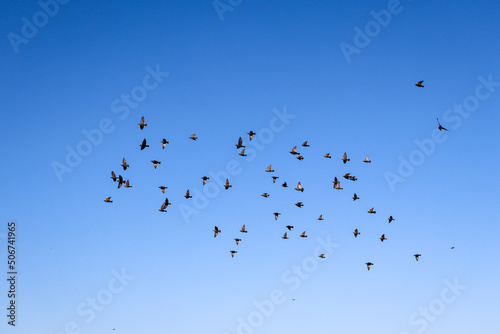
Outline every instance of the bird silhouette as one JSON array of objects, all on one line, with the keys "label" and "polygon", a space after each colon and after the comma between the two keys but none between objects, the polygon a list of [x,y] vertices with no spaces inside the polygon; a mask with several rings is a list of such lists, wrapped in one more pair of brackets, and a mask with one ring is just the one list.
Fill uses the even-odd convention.
[{"label": "bird silhouette", "polygon": [[236,243],[236,245],[239,245],[239,242],[242,240],[238,238],[234,238],[234,239]]},{"label": "bird silhouette", "polygon": [[123,170],[126,170],[129,166],[127,163],[125,158],[123,158],[122,165],[121,165],[123,168]]},{"label": "bird silhouette", "polygon": [[347,161],[349,161],[351,160],[347,158],[347,156],[346,152],[345,152],[342,159],[342,160],[345,165]]},{"label": "bird silhouette", "polygon": [[272,176],[273,182],[273,183],[277,182],[275,181],[280,177],[274,176]]},{"label": "bird silhouette", "polygon": [[243,145],[243,141],[241,137],[239,137],[238,141],[239,142],[235,145],[237,149],[244,147],[242,148],[246,147]]},{"label": "bird silhouette", "polygon": [[440,123],[437,117],[438,126],[440,126],[438,128],[440,131],[445,130],[445,131],[449,131],[449,130],[443,127]]},{"label": "bird silhouette", "polygon": [[301,183],[302,182],[298,182],[297,187],[296,186],[295,190],[303,192],[304,190],[304,188],[302,188]]},{"label": "bird silhouette", "polygon": [[203,183],[203,185],[205,185],[207,181],[207,180],[211,179],[209,177],[205,176],[202,177]]},{"label": "bird silhouette", "polygon": [[252,131],[251,131],[247,133],[249,136],[249,140],[251,141],[252,140],[254,135],[256,135],[256,133]]},{"label": "bird silhouette", "polygon": [[234,254],[238,252],[236,251],[232,250],[230,251],[232,258],[234,258]]},{"label": "bird silhouette", "polygon": [[355,229],[355,231],[353,233],[355,237],[356,238],[358,238],[356,237],[362,233],[358,232],[358,229]]},{"label": "bird silhouette", "polygon": [[162,149],[165,149],[167,143],[168,144],[169,144],[169,140],[168,142],[164,137],[164,140],[163,138],[161,142],[162,144]]},{"label": "bird silhouette", "polygon": [[267,198],[269,197],[269,194],[268,193],[264,193],[260,196]]},{"label": "bird silhouette", "polygon": [[148,125],[144,123],[144,117],[143,115],[140,121],[141,122],[137,124],[139,125],[141,130],[143,130],[145,126],[146,126]]},{"label": "bird silhouette", "polygon": [[111,197],[107,197],[104,201],[104,202],[109,203],[113,203],[113,200],[112,202]]},{"label": "bird silhouette", "polygon": [[140,143],[141,150],[142,150],[147,147],[149,147],[149,144],[148,146],[145,138],[142,143],[141,145]]},{"label": "bird silhouette", "polygon": [[224,186],[224,188],[227,190],[231,187],[233,186],[229,184],[229,180],[227,178]]},{"label": "bird silhouette", "polygon": [[385,234],[381,234],[383,235],[380,237],[381,242],[384,242],[382,241],[387,240],[387,237],[386,239]]},{"label": "bird silhouette", "polygon": [[167,197],[164,202],[164,204],[167,208],[170,204],[171,206],[171,201],[170,203]]},{"label": "bird silhouette", "polygon": [[192,196],[190,194],[189,188],[186,192],[186,195],[184,197],[187,199],[192,198]]},{"label": "bird silhouette", "polygon": [[282,185],[282,187],[288,187],[287,182],[284,182]]},{"label": "bird silhouette", "polygon": [[276,212],[274,213],[273,213],[275,217],[275,220],[277,220],[279,215],[281,215],[281,213]]},{"label": "bird silhouette", "polygon": [[248,155],[245,154],[245,149],[243,149],[239,154],[239,155],[244,157]]},{"label": "bird silhouette", "polygon": [[375,265],[374,264],[370,262],[366,262],[368,263],[365,263],[367,267],[368,271],[370,270],[371,266]]},{"label": "bird silhouette", "polygon": [[328,153],[323,156],[326,158],[330,158],[331,159],[330,153]]},{"label": "bird silhouette", "polygon": [[321,221],[324,220],[322,216],[322,214],[316,219]]},{"label": "bird silhouette", "polygon": [[300,208],[303,207],[303,203],[302,202],[298,202],[294,204],[296,205],[296,206]]},{"label": "bird silhouette", "polygon": [[153,160],[151,161],[155,169],[156,169],[158,164],[161,164],[161,162],[156,160]]},{"label": "bird silhouette", "polygon": [[417,261],[418,261],[420,256],[422,255],[420,254],[414,254],[414,256],[416,260]]},{"label": "bird silhouette", "polygon": [[391,215],[388,219],[389,224],[390,223],[395,220]]},{"label": "bird silhouette", "polygon": [[272,167],[271,166],[273,165],[269,165],[266,170],[266,172],[273,172],[275,171],[271,169]]},{"label": "bird silhouette", "polygon": [[188,138],[194,140],[195,141],[199,138],[195,136],[197,135],[195,134],[193,134]]},{"label": "bird silhouette", "polygon": [[354,201],[359,199],[359,198],[356,193],[354,193],[353,200]]},{"label": "bird silhouette", "polygon": [[424,88],[422,87],[425,87],[421,84],[425,81],[421,80],[423,81],[419,81],[419,82],[415,84],[415,86],[420,87]]},{"label": "bird silhouette", "polygon": [[168,187],[163,186],[159,186],[159,189],[163,192],[161,193],[165,193],[165,189],[168,189]]},{"label": "bird silhouette", "polygon": [[121,188],[121,187],[125,182],[122,176],[120,174],[118,177],[118,182],[117,180],[118,184],[118,189]]},{"label": "bird silhouette", "polygon": [[317,256],[324,259],[325,258],[324,254],[320,254],[320,255]]},{"label": "bird silhouette", "polygon": [[371,214],[375,214],[376,212],[375,210],[374,212],[374,207],[373,207],[369,209],[368,212],[369,213]]},{"label": "bird silhouette", "polygon": [[350,173],[347,173],[343,176],[345,179],[349,179],[350,177]]},{"label": "bird silhouette", "polygon": [[213,231],[214,233],[214,238],[217,237],[218,234],[221,233],[221,229],[220,231],[216,225]]},{"label": "bird silhouette", "polygon": [[364,160],[363,162],[367,163],[371,163],[371,160],[369,160],[369,156],[367,155]]},{"label": "bird silhouette", "polygon": [[246,228],[245,230],[245,225],[243,225],[240,231],[242,233],[247,233]]},{"label": "bird silhouette", "polygon": [[286,228],[291,231],[294,227],[295,226],[287,225]]},{"label": "bird silhouette", "polygon": [[166,208],[168,207],[163,203],[158,211],[163,212],[167,212]]},{"label": "bird silhouette", "polygon": [[114,172],[113,170],[111,173],[111,177],[114,182],[116,182],[117,178],[115,173]]},{"label": "bird silhouette", "polygon": [[297,146],[294,146],[290,152],[292,155],[299,155],[301,154],[297,152]]},{"label": "bird silhouette", "polygon": [[305,238],[307,238],[306,231],[302,232],[302,234],[301,232],[300,237]]},{"label": "bird silhouette", "polygon": [[124,187],[129,188],[133,187],[131,185],[130,187],[129,181],[130,180],[127,180],[124,186]]},{"label": "bird silhouette", "polygon": [[304,157],[301,155],[297,156],[296,158],[301,161],[304,160]]},{"label": "bird silhouette", "polygon": [[290,239],[287,237],[287,233],[286,231],[282,237],[282,239]]},{"label": "bird silhouette", "polygon": [[304,147],[310,147],[310,145],[308,145],[308,141],[306,141],[301,145]]}]

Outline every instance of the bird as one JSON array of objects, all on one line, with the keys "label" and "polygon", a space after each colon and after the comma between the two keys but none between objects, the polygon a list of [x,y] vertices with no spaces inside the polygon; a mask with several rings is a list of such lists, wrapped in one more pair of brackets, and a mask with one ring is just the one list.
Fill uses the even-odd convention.
[{"label": "bird", "polygon": [[246,228],[245,230],[245,225],[243,225],[240,231],[242,233],[247,233]]},{"label": "bird", "polygon": [[387,240],[387,237],[386,239],[385,234],[381,234],[383,235],[380,237],[381,242],[384,242],[382,241]]},{"label": "bird", "polygon": [[118,189],[125,183],[123,178],[120,174],[118,177]]},{"label": "bird", "polygon": [[243,145],[243,141],[241,137],[239,137],[238,141],[239,142],[235,145],[237,149],[244,147],[242,148],[246,147]]},{"label": "bird", "polygon": [[129,188],[133,187],[131,185],[130,187],[129,181],[130,180],[127,180],[124,186],[124,187]]},{"label": "bird", "polygon": [[248,155],[245,154],[245,149],[243,149],[239,154],[239,155],[244,157]]},{"label": "bird", "polygon": [[304,191],[304,187],[303,189],[300,182],[298,182],[297,187],[296,186],[295,190],[303,192]]},{"label": "bird", "polygon": [[330,153],[328,153],[323,156],[326,158],[330,158],[331,159]]},{"label": "bird", "polygon": [[195,141],[199,138],[195,136],[197,135],[195,134],[193,134],[188,138],[194,140]]},{"label": "bird", "polygon": [[305,238],[307,238],[306,231],[302,232],[302,234],[301,232],[300,237]]},{"label": "bird", "polygon": [[308,141],[306,141],[301,145],[304,147],[310,147],[310,145],[308,145]]},{"label": "bird", "polygon": [[440,123],[437,117],[438,126],[439,125],[438,129],[441,131],[443,130],[448,131],[449,131],[449,130],[443,127]]},{"label": "bird", "polygon": [[316,219],[319,220],[324,220],[322,216],[322,214]]},{"label": "bird", "polygon": [[374,212],[374,207],[372,207],[372,209],[371,207],[369,211],[368,209],[368,213],[375,214],[376,212],[375,210]]},{"label": "bird", "polygon": [[296,206],[300,208],[303,207],[303,203],[302,202],[298,202],[294,204],[296,205]]},{"label": "bird", "polygon": [[275,217],[275,220],[277,220],[279,215],[281,215],[281,213],[276,212],[274,213],[273,213]]},{"label": "bird", "polygon": [[287,237],[287,233],[286,231],[282,237],[282,239],[290,239]]},{"label": "bird", "polygon": [[256,135],[256,133],[252,131],[251,131],[247,133],[249,136],[249,140],[251,141],[252,140],[254,135]]},{"label": "bird", "polygon": [[345,165],[347,161],[349,161],[351,160],[347,158],[347,156],[346,152],[345,152],[342,159],[342,160]]},{"label": "bird", "polygon": [[260,196],[267,198],[269,197],[269,194],[268,193],[264,193]]},{"label": "bird", "polygon": [[160,206],[162,207],[158,210],[161,212],[167,212],[166,207],[167,207],[164,203]]},{"label": "bird", "polygon": [[419,81],[419,82],[415,84],[415,86],[420,87],[424,88],[422,87],[425,87],[421,84],[425,81],[421,80],[423,81]]},{"label": "bird", "polygon": [[189,188],[186,192],[186,195],[184,197],[187,199],[192,198],[192,196],[190,194]]},{"label": "bird", "polygon": [[390,223],[395,220],[391,215],[388,219],[389,224]]},{"label": "bird", "polygon": [[236,243],[237,246],[241,240],[242,239],[236,238],[234,238],[234,239]]},{"label": "bird", "polygon": [[146,126],[148,125],[144,123],[144,117],[143,115],[140,121],[141,122],[137,124],[139,125],[141,130],[143,130],[145,126]]},{"label": "bird", "polygon": [[113,200],[112,202],[111,197],[107,197],[104,201],[104,202],[109,203],[113,203]]},{"label": "bird", "polygon": [[280,177],[274,176],[272,176],[273,182],[273,183],[277,182],[275,181]]},{"label": "bird", "polygon": [[163,192],[161,193],[165,193],[165,189],[168,189],[168,187],[163,186],[159,186],[159,189]]},{"label": "bird", "polygon": [[354,193],[353,200],[354,201],[358,199],[359,199],[359,198],[356,193]]},{"label": "bird", "polygon": [[218,234],[221,233],[221,229],[220,231],[216,225],[213,231],[214,233],[214,238],[217,237]]},{"label": "bird", "polygon": [[417,261],[418,261],[420,256],[422,255],[420,254],[414,254],[414,256],[416,260]]},{"label": "bird", "polygon": [[141,150],[142,150],[147,147],[148,147],[150,146],[146,144],[146,139],[144,139],[142,143],[141,145],[140,143]]},{"label": "bird", "polygon": [[334,189],[339,190],[340,190],[344,189],[340,187],[340,182],[336,176],[333,182],[334,184]]},{"label": "bird", "polygon": [[374,263],[368,262],[366,263],[365,263],[367,267],[368,270],[370,270],[370,267],[375,264],[372,264]]},{"label": "bird", "polygon": [[123,158],[122,165],[121,165],[123,168],[123,170],[126,170],[129,166],[127,163],[125,158]]},{"label": "bird", "polygon": [[292,155],[299,155],[301,154],[297,152],[297,146],[294,146],[290,152]]},{"label": "bird", "polygon": [[450,248],[452,249],[456,248],[454,247],[454,246]]},{"label": "bird", "polygon": [[301,161],[304,160],[304,157],[301,155],[297,156],[296,158]]},{"label": "bird", "polygon": [[117,178],[115,173],[114,172],[113,170],[111,173],[111,177],[114,182],[116,182]]},{"label": "bird", "polygon": [[287,182],[284,182],[282,185],[282,187],[288,187]]},{"label": "bird", "polygon": [[160,163],[162,162],[155,160],[150,161],[152,162],[155,169],[156,169],[158,164],[162,164]]},{"label": "bird", "polygon": [[207,181],[207,180],[211,179],[209,177],[205,176],[202,177],[203,183],[203,185],[205,185]]},{"label": "bird", "polygon": [[295,226],[287,225],[286,228],[291,231],[294,227]]},{"label": "bird", "polygon": [[349,179],[350,177],[350,173],[347,173],[343,176],[345,179]]},{"label": "bird", "polygon": [[350,175],[349,180],[354,181],[358,180],[355,176],[351,176]]},{"label": "bird", "polygon": [[229,184],[229,180],[227,178],[224,186],[227,191],[230,187],[231,187],[233,186]]},{"label": "bird", "polygon": [[369,156],[367,155],[364,160],[363,162],[367,163],[371,163],[371,160],[369,160]]},{"label": "bird", "polygon": [[358,229],[355,229],[355,231],[353,233],[355,237],[356,238],[358,238],[356,237],[362,233],[358,232]]},{"label": "bird", "polygon": [[164,140],[163,138],[161,142],[162,144],[162,149],[165,149],[167,143],[168,145],[169,143],[169,141],[166,141],[165,137]]},{"label": "bird", "polygon": [[234,254],[238,252],[236,251],[232,250],[230,251],[232,258],[234,258]]},{"label": "bird", "polygon": [[275,171],[271,169],[272,167],[272,165],[269,165],[266,170],[266,172],[273,172]]},{"label": "bird", "polygon": [[167,208],[170,204],[171,206],[171,201],[170,203],[167,197],[164,202],[164,204]]},{"label": "bird", "polygon": [[320,255],[317,256],[324,259],[325,258],[324,254],[320,254]]}]

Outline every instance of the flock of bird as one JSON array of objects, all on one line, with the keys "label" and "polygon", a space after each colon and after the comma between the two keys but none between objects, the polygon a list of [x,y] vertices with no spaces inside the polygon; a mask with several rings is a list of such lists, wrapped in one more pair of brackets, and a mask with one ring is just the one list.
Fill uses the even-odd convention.
[{"label": "flock of bird", "polygon": [[[124,187],[131,188],[130,181],[123,178],[121,174],[117,176],[113,170],[111,173],[111,179],[118,184],[118,188]],[[239,137],[236,145],[236,149],[242,149],[238,155],[245,157],[245,146],[242,137]],[[296,157],[299,161],[305,158],[297,150],[297,146],[294,146],[289,153]],[[336,190],[343,190],[339,179],[334,176],[333,187]],[[159,209],[160,212],[166,212],[170,203],[167,197]],[[295,227],[290,225],[285,225],[287,231],[283,234],[282,239],[289,239],[288,234]],[[342,176],[347,180],[352,181],[358,180],[356,176],[352,176],[350,172]],[[344,165],[351,160],[345,151],[341,159]],[[143,116],[138,124],[142,131],[147,125]],[[300,181],[294,189],[302,193],[305,191]],[[140,145],[140,151],[149,147],[145,138]],[[124,157],[121,166],[125,172],[129,165]],[[222,232],[216,225],[213,230],[215,238]],[[161,162],[156,160],[150,160],[155,170]],[[227,190],[232,186],[227,178],[223,187]],[[210,178],[206,176],[201,176],[202,184],[205,185]],[[266,173],[275,173],[270,164],[265,170]],[[165,139],[161,139],[162,149],[170,142]],[[257,133],[251,131],[248,134],[250,142]],[[375,208],[373,207],[366,211],[370,214],[376,214]],[[365,264],[368,270],[375,264],[371,262],[366,262]],[[305,205],[300,201],[294,204],[300,209]],[[368,154],[363,161],[365,163],[372,163]],[[304,148],[310,147],[307,140],[300,145]],[[357,228],[353,232],[354,238],[361,234]],[[305,230],[298,236],[302,238],[308,238]],[[195,141],[199,138],[193,134],[187,138]],[[276,221],[281,214],[279,212],[273,212],[274,217]],[[392,215],[388,217],[388,224],[396,220]],[[355,201],[361,198],[354,192],[352,199]],[[248,233],[244,224],[239,232],[243,233]],[[279,176],[272,175],[272,182],[275,184]],[[237,237],[233,239],[238,246],[242,239]],[[192,198],[188,189],[184,197],[188,199]],[[441,125],[437,119],[439,130],[448,130]],[[380,238],[381,242],[388,240],[383,233]],[[260,195],[265,198],[270,197],[269,193],[265,192]],[[323,158],[332,159],[330,153],[326,153]],[[109,203],[113,203],[110,196],[103,201]],[[422,254],[413,254],[417,262]],[[233,258],[237,252],[236,250],[229,250]],[[160,190],[165,193],[166,186],[159,186]],[[414,85],[418,87],[424,87],[420,81]],[[324,220],[322,213],[316,220]],[[288,187],[287,182],[283,182],[282,187]],[[319,258],[325,258],[325,254],[320,254]]]}]

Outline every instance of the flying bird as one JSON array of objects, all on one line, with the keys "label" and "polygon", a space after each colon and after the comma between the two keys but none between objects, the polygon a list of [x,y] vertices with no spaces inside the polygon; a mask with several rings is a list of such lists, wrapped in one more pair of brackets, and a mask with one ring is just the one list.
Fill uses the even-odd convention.
[{"label": "flying bird", "polygon": [[282,185],[282,187],[288,187],[287,182],[284,182]]},{"label": "flying bird", "polygon": [[139,125],[141,130],[143,130],[144,127],[148,125],[144,123],[144,117],[143,115],[140,121],[141,122],[137,124]]},{"label": "flying bird", "polygon": [[349,180],[354,181],[358,180],[355,176],[351,176],[350,175]]},{"label": "flying bird", "polygon": [[302,232],[302,234],[301,232],[300,237],[305,238],[307,238],[306,231]]},{"label": "flying bird", "polygon": [[171,205],[171,201],[170,203],[167,197],[164,202],[165,207],[169,207],[167,206]]},{"label": "flying bird", "polygon": [[123,170],[126,170],[129,166],[127,163],[125,158],[123,158],[122,165],[121,165],[123,168]]},{"label": "flying bird", "polygon": [[157,211],[163,212],[167,212],[166,208],[168,207],[163,203],[161,206],[161,208]]},{"label": "flying bird", "polygon": [[422,87],[425,87],[421,84],[425,81],[421,80],[423,81],[419,81],[419,82],[415,84],[415,86],[420,87],[424,88]]},{"label": "flying bird", "polygon": [[387,240],[387,237],[386,239],[385,234],[381,234],[383,235],[380,237],[381,242],[384,242],[382,241]]},{"label": "flying bird", "polygon": [[260,196],[267,198],[269,197],[269,194],[268,193],[264,193]]},{"label": "flying bird", "polygon": [[245,149],[243,149],[239,154],[239,155],[244,157],[248,155],[245,154]]},{"label": "flying bird", "polygon": [[416,260],[417,261],[418,261],[420,256],[422,255],[420,254],[414,254],[414,256]]},{"label": "flying bird", "polygon": [[252,131],[251,131],[247,133],[249,136],[249,140],[251,141],[252,140],[254,135],[256,135],[256,133]]},{"label": "flying bird", "polygon": [[113,203],[113,200],[112,202],[111,197],[107,197],[104,201],[104,202],[109,203]]},{"label": "flying bird", "polygon": [[160,163],[162,162],[155,160],[150,161],[152,162],[155,169],[156,169],[158,164],[162,164]]},{"label": "flying bird", "polygon": [[125,182],[122,176],[120,174],[118,177],[118,190]]},{"label": "flying bird", "polygon": [[131,185],[130,187],[129,181],[130,180],[127,180],[124,186],[124,187],[129,188],[133,187]]},{"label": "flying bird", "polygon": [[287,233],[286,231],[282,237],[282,239],[290,239],[287,237]]},{"label": "flying bird", "polygon": [[304,160],[304,157],[301,155],[297,156],[296,158],[301,161]]},{"label": "flying bird", "polygon": [[388,219],[389,224],[390,223],[395,220],[391,215]]},{"label": "flying bird", "polygon": [[358,232],[358,229],[355,229],[355,231],[353,233],[355,237],[356,238],[358,238],[356,237],[362,233]]},{"label": "flying bird", "polygon": [[366,263],[365,263],[367,267],[368,270],[370,270],[370,267],[375,264],[372,264],[374,263],[368,262]]},{"label": "flying bird", "polygon": [[369,156],[367,155],[364,160],[363,162],[367,163],[371,163],[371,160],[369,160]]},{"label": "flying bird", "polygon": [[159,186],[159,189],[163,192],[161,193],[165,193],[165,189],[168,189],[168,187],[163,186]]},{"label": "flying bird", "polygon": [[354,201],[358,199],[359,199],[359,198],[356,193],[354,193],[353,200]]},{"label": "flying bird", "polygon": [[147,147],[148,147],[150,146],[146,144],[146,139],[144,139],[142,143],[141,145],[140,143],[141,150],[142,150]]},{"label": "flying bird", "polygon": [[274,176],[272,176],[273,182],[273,183],[277,182],[275,181],[280,177]]},{"label": "flying bird", "polygon": [[238,252],[236,251],[232,250],[230,251],[232,258],[234,258],[234,254]]},{"label": "flying bird", "polygon": [[350,173],[346,173],[343,177],[346,179],[350,179]]},{"label": "flying bird", "polygon": [[324,259],[325,258],[324,254],[320,254],[320,255],[317,256]]},{"label": "flying bird", "polygon": [[275,220],[277,220],[279,215],[281,215],[281,213],[276,212],[274,213],[273,213],[275,217]]},{"label": "flying bird", "polygon": [[374,207],[372,207],[372,209],[371,207],[369,211],[368,209],[368,213],[373,214],[377,213],[376,212],[375,210],[374,212]]},{"label": "flying bird", "polygon": [[245,230],[245,225],[243,225],[240,231],[242,233],[247,233],[246,228]]},{"label": "flying bird", "polygon": [[266,170],[266,172],[273,172],[275,171],[271,169],[272,167],[271,166],[273,165],[269,165]]},{"label": "flying bird", "polygon": [[236,243],[237,246],[241,240],[242,239],[237,238],[234,239]]},{"label": "flying bird", "polygon": [[319,220],[324,220],[322,216],[322,214],[316,219]]},{"label": "flying bird", "polygon": [[116,182],[117,178],[115,173],[114,172],[113,170],[111,173],[111,177],[114,182]]},{"label": "flying bird", "polygon": [[294,146],[290,152],[292,155],[299,155],[301,154],[297,152],[297,146]]},{"label": "flying bird", "polygon": [[295,226],[287,225],[286,228],[291,231],[294,227]]},{"label": "flying bird", "polygon": [[449,130],[443,127],[440,123],[437,117],[438,126],[439,125],[438,129],[441,131],[443,130],[448,131],[449,131]]},{"label": "flying bird", "polygon": [[344,189],[340,187],[340,182],[336,176],[333,182],[334,184],[334,189],[339,190],[340,190]]},{"label": "flying bird", "polygon": [[189,188],[186,192],[186,195],[184,197],[187,199],[192,198],[192,196],[190,194]]},{"label": "flying bird", "polygon": [[300,182],[298,182],[297,187],[296,186],[295,190],[303,192],[304,191],[304,187],[303,189]]},{"label": "flying bird", "polygon": [[235,145],[237,149],[244,147],[242,148],[246,147],[243,145],[243,141],[241,137],[239,137],[238,141],[239,142]]},{"label": "flying bird", "polygon": [[300,208],[303,207],[303,203],[301,202],[297,202],[295,205]]},{"label": "flying bird", "polygon": [[224,186],[227,191],[230,187],[231,187],[233,186],[229,184],[229,180],[227,178]]},{"label": "flying bird", "polygon": [[308,145],[308,141],[306,141],[301,145],[304,147],[310,147],[310,145]]},{"label": "flying bird", "polygon": [[207,181],[207,180],[211,179],[209,177],[205,176],[202,177],[203,183],[203,185],[205,185]]},{"label": "flying bird", "polygon": [[328,153],[323,156],[326,158],[330,158],[331,159],[330,153]]},{"label": "flying bird", "polygon": [[195,141],[199,138],[195,136],[197,135],[195,134],[193,134],[188,138],[194,140]]},{"label": "flying bird", "polygon": [[168,144],[169,144],[169,140],[168,142],[165,138],[161,141],[162,145],[162,149],[165,149],[167,143]]},{"label": "flying bird", "polygon": [[342,159],[342,160],[345,165],[347,161],[349,161],[351,160],[347,158],[347,156],[346,152],[345,152]]},{"label": "flying bird", "polygon": [[216,225],[213,231],[214,233],[214,238],[217,237],[218,234],[221,233],[221,229],[220,231]]}]

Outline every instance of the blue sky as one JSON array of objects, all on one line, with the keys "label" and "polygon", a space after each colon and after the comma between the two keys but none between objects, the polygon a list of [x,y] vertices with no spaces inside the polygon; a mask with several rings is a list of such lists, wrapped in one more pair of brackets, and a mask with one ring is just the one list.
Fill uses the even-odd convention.
[{"label": "blue sky", "polygon": [[[1,174],[3,234],[9,221],[17,222],[18,290],[16,328],[0,323],[5,333],[305,333],[434,333],[497,332],[498,268],[498,163],[500,79],[498,65],[500,7],[497,2],[373,1],[117,1],[73,2],[1,2],[3,79],[0,84],[2,156]],[[119,189],[109,176],[112,170],[130,180],[132,189]],[[241,135],[248,157],[240,157],[234,146]],[[288,153],[295,144],[305,160],[299,161]],[[279,180],[274,184],[265,169],[271,163]],[[166,196],[172,204],[166,213],[157,212]],[[226,191],[219,185],[228,176],[233,187]],[[294,225],[288,240],[281,239],[287,225]],[[343,190],[333,190],[333,177],[339,177]],[[341,177],[348,171],[359,179],[354,183]],[[438,117],[448,132],[436,133]],[[148,125],[142,132],[137,124],[144,115]],[[124,156],[131,167],[124,172],[120,165]],[[150,147],[140,152],[139,145],[145,137]],[[345,151],[351,159],[345,166],[340,159]],[[164,137],[171,142],[163,151],[160,142]],[[205,187],[200,179],[203,175],[212,176]],[[306,191],[293,190],[299,180]],[[250,143],[246,132],[258,132]],[[215,224],[223,231],[214,239]],[[352,233],[357,227],[362,234],[355,239]],[[187,138],[195,132],[199,138],[196,142]],[[194,198],[182,198],[189,188]],[[163,162],[154,170],[153,159]],[[248,234],[238,232],[245,223]],[[157,187],[169,186],[164,195]],[[367,154],[373,163],[362,163]],[[361,200],[351,201],[355,191]],[[417,263],[412,255],[423,254]],[[102,202],[110,195],[114,203]],[[422,79],[424,88],[414,87]],[[366,213],[375,206],[376,215]],[[275,210],[283,214],[275,221]],[[375,263],[367,272],[367,261]],[[229,250],[239,251],[232,259]],[[5,279],[0,288],[8,291]],[[309,148],[299,146],[307,139]],[[237,247],[233,238],[243,239]],[[306,230],[308,238],[298,238]]]}]

